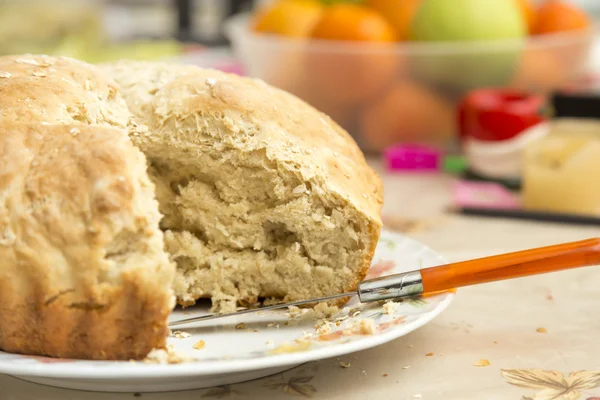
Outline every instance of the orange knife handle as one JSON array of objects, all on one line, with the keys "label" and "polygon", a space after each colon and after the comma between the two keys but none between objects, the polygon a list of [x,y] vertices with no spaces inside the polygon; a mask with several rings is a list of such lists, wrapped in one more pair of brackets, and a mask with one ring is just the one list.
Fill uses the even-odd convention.
[{"label": "orange knife handle", "polygon": [[586,240],[522,251],[445,265],[421,270],[424,293],[431,293],[466,286],[557,271],[600,264],[600,238]]}]

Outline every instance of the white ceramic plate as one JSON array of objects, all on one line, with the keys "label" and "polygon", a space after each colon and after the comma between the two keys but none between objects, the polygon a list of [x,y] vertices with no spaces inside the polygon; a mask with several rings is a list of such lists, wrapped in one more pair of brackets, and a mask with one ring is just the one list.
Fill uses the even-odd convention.
[{"label": "white ceramic plate", "polygon": [[[198,360],[179,364],[151,364],[139,362],[112,362],[56,359],[18,355],[0,352],[0,372],[15,376],[28,381],[60,387],[96,391],[129,392],[148,392],[193,389],[234,383],[270,375],[309,361],[338,356],[377,346],[409,333],[429,322],[446,308],[453,298],[452,293],[402,301],[392,314],[385,313],[381,304],[360,304],[355,297],[349,301],[345,310],[331,319],[344,318],[338,325],[332,322],[330,332],[321,336],[315,332],[315,319],[290,319],[287,309],[205,322],[193,328],[182,328],[192,336],[185,338],[170,337],[169,342],[178,352]],[[400,235],[383,232],[368,277],[375,277],[444,263],[444,259],[426,246]],[[372,319],[378,330],[373,334],[365,335],[350,331],[356,321]],[[207,313],[207,306],[174,311],[170,319],[177,320]],[[196,350],[192,346],[202,339],[205,343],[204,349]]]}]

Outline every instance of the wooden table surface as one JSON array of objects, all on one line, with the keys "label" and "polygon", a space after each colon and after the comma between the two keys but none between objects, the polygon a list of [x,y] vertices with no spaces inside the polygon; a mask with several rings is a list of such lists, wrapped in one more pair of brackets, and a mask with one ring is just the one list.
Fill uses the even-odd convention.
[{"label": "wooden table surface", "polygon": [[[595,267],[461,289],[449,309],[427,326],[387,344],[341,358],[351,360],[351,368],[340,368],[340,360],[330,359],[307,364],[285,373],[277,379],[290,383],[273,389],[265,385],[269,378],[223,388],[161,394],[141,394],[144,399],[188,400],[205,398],[236,399],[288,399],[308,397],[316,399],[517,399],[600,399],[600,269]],[[430,226],[409,235],[438,251],[451,261],[600,236],[600,228],[579,226],[455,216],[444,212],[450,201],[449,190],[452,178],[438,175],[422,176],[390,175],[382,172],[386,189],[384,215],[393,219],[404,218],[430,222]],[[0,400],[58,399],[117,400],[133,398],[133,394],[107,394],[78,392],[35,385],[6,376],[0,376]],[[293,382],[296,376],[310,376],[299,384]],[[490,366],[474,366],[488,359]],[[373,165],[380,168],[375,159]]]}]

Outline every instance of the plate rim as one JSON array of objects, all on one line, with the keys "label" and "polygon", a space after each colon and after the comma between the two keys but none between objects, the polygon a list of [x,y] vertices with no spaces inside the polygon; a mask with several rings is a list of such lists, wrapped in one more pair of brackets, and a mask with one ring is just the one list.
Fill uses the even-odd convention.
[{"label": "plate rim", "polygon": [[[301,364],[306,362],[330,358],[365,350],[384,344],[419,329],[429,323],[447,309],[455,296],[455,292],[445,292],[435,296],[444,298],[435,308],[425,313],[417,320],[408,325],[400,325],[396,329],[333,346],[328,346],[295,353],[289,353],[273,355],[252,359],[199,361],[177,364],[144,364],[115,361],[113,369],[110,361],[101,361],[106,365],[100,366],[53,363],[17,364],[0,360],[0,373],[24,377],[28,376],[67,379],[123,379],[152,378],[174,376],[207,376],[239,372],[249,370],[257,370]],[[437,258],[441,264],[448,262],[443,256],[428,246],[407,236],[386,230],[382,230],[380,237],[384,235],[394,237],[396,241],[408,241]]]}]

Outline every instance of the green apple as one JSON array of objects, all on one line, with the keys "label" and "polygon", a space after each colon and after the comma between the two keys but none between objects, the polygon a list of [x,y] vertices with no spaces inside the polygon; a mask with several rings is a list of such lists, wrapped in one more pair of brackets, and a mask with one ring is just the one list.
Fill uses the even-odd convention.
[{"label": "green apple", "polygon": [[418,42],[444,42],[442,46],[432,47],[431,52],[424,51],[414,56],[416,71],[425,81],[451,90],[460,92],[483,86],[499,86],[507,84],[516,69],[519,57],[525,42],[518,40],[526,36],[527,30],[525,21],[515,0],[423,0],[411,27],[411,38]]},{"label": "green apple", "polygon": [[520,38],[526,35],[525,21],[515,0],[423,0],[411,26],[411,37],[417,41],[441,41],[445,42],[495,40],[500,39]]}]

